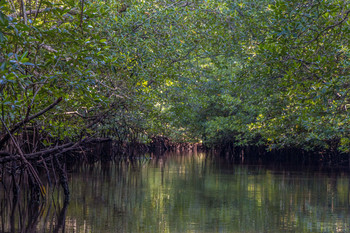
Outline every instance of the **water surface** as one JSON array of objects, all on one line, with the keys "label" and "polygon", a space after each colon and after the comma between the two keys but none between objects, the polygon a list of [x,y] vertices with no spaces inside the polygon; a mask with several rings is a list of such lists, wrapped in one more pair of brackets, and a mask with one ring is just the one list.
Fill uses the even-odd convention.
[{"label": "water surface", "polygon": [[[64,205],[60,194],[56,191],[52,196],[52,202],[44,204],[35,220],[34,228],[41,232],[171,232],[345,232],[350,231],[349,185],[350,175],[344,172],[325,172],[315,169],[300,169],[268,167],[264,166],[235,165],[227,160],[208,156],[204,154],[175,154],[151,159],[143,157],[104,164],[85,165],[70,169],[69,177],[71,196],[69,205]],[[9,218],[2,214],[3,231],[14,229],[23,229],[30,224],[30,213],[21,201],[22,210],[27,216],[22,224],[19,210],[14,211],[13,229]],[[3,212],[8,210],[12,208],[3,208]]]}]

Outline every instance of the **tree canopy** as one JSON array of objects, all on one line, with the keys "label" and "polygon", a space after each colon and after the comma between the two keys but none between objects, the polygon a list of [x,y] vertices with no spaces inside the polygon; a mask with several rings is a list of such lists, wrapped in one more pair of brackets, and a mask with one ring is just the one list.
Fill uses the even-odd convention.
[{"label": "tree canopy", "polygon": [[140,0],[98,1],[82,0],[20,1],[0,1],[0,108],[2,123],[0,134],[0,150],[4,149],[10,134],[19,134],[30,127],[40,132],[39,142],[30,144],[32,151],[40,145],[47,146],[58,141],[77,140],[87,137],[109,136],[121,141],[148,142],[152,136],[159,135],[167,136],[176,141],[202,142],[210,146],[231,143],[238,146],[263,145],[270,149],[292,147],[309,150],[322,149],[331,149],[349,152],[350,148],[349,88],[350,84],[349,50],[350,28],[349,16],[350,2],[343,0],[246,0],[228,1],[224,0],[190,1],[157,0],[147,1]]}]

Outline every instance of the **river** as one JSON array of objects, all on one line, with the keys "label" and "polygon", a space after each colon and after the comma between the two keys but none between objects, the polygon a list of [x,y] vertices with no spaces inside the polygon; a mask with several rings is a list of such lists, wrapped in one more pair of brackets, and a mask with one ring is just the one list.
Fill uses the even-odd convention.
[{"label": "river", "polygon": [[64,204],[62,190],[57,188],[51,192],[45,203],[32,204],[23,197],[16,204],[4,198],[3,189],[0,190],[1,218],[0,232],[73,232],[77,233],[98,232],[255,232],[345,232],[350,231],[350,220],[349,195],[350,173],[342,171],[333,171],[315,168],[256,165],[237,165],[223,158],[210,156],[203,153],[194,154],[172,154],[159,157],[141,156],[132,160],[128,159],[107,163],[86,164],[69,168],[69,179],[71,196],[68,204]]}]

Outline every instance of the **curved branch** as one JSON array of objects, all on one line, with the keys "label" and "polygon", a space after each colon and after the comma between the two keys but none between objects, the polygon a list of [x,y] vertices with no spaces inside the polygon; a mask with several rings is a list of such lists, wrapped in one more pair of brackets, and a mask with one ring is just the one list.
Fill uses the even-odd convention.
[{"label": "curved branch", "polygon": [[5,143],[10,139],[11,135],[12,134],[22,127],[24,125],[30,121],[42,115],[53,108],[54,107],[60,102],[62,101],[62,97],[60,97],[54,102],[50,105],[46,107],[46,108],[35,114],[31,116],[29,116],[24,119],[13,126],[11,128],[7,133],[3,135],[0,141],[0,148],[2,148]]},{"label": "curved branch", "polygon": [[313,39],[307,42],[309,44],[317,40],[318,40],[318,39],[321,35],[327,31],[336,27],[340,25],[347,20],[350,12],[350,10],[349,10],[345,12],[345,16],[341,20],[336,23],[325,28],[317,34],[317,36]]}]

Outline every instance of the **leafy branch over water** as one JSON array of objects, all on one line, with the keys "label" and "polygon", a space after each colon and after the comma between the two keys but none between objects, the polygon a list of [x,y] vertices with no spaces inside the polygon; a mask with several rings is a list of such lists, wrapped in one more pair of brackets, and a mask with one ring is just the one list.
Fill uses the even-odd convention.
[{"label": "leafy branch over water", "polygon": [[[349,152],[350,137],[349,118],[349,3],[345,1],[274,1],[266,0],[214,1],[86,1],[57,0],[53,1],[1,1],[0,6],[0,117],[4,123],[0,129],[0,141],[1,161],[8,161],[20,153],[18,148],[9,140],[12,133],[25,156],[48,151],[61,154],[78,148],[81,142],[90,138],[111,137],[119,143],[149,143],[152,137],[162,135],[178,142],[202,142],[209,146],[262,146],[267,149],[292,148],[330,152]],[[5,126],[9,126],[10,132],[5,131]]]}]

